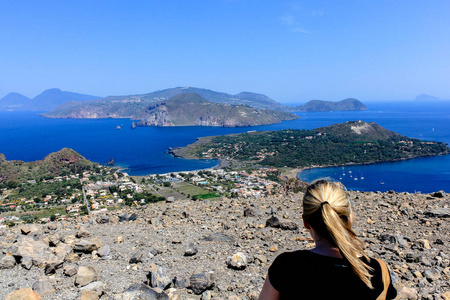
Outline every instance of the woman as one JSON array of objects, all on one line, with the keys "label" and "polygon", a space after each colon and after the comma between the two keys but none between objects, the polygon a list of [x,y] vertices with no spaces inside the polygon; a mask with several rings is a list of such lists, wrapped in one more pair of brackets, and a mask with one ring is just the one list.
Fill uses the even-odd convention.
[{"label": "woman", "polygon": [[311,250],[302,250],[284,253],[278,256],[271,266],[259,298],[260,300],[285,299],[356,299],[360,300],[379,299],[393,299],[396,295],[396,291],[391,282],[389,272],[384,262],[380,260],[371,259],[364,253],[362,243],[351,228],[353,214],[351,205],[343,186],[339,184],[324,180],[319,180],[308,187],[303,199],[303,221],[315,242],[315,248]]}]

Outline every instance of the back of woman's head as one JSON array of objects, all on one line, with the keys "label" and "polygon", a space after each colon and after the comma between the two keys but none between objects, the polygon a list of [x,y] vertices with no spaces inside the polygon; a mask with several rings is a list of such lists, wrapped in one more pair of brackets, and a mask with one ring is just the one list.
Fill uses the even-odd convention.
[{"label": "back of woman's head", "polygon": [[364,282],[368,287],[372,288],[369,271],[371,268],[358,258],[362,256],[367,257],[364,252],[362,243],[351,228],[352,210],[351,204],[344,186],[339,183],[332,182],[325,180],[319,180],[310,185],[306,191],[303,200],[303,218],[321,237],[326,239],[337,246],[344,257],[350,264],[353,270]]}]

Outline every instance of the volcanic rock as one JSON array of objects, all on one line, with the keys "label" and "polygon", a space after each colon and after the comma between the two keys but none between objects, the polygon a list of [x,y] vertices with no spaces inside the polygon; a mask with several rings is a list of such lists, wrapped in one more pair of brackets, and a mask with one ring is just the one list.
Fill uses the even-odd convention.
[{"label": "volcanic rock", "polygon": [[190,287],[195,294],[199,295],[201,294],[208,289],[212,288],[214,285],[214,274],[209,272],[208,273],[204,273],[192,275],[189,280],[190,282]]},{"label": "volcanic rock", "polygon": [[167,288],[171,283],[172,281],[168,276],[165,269],[162,267],[151,263],[149,272],[147,278],[149,279],[149,283],[152,288],[159,288],[163,290]]},{"label": "volcanic rock", "polygon": [[23,288],[12,292],[6,296],[5,300],[41,300],[41,297],[34,291],[30,288]]},{"label": "volcanic rock", "polygon": [[15,258],[11,255],[7,255],[0,259],[0,269],[9,269],[13,268],[16,264],[16,262]]},{"label": "volcanic rock", "polygon": [[55,283],[55,279],[51,280],[47,277],[43,277],[33,283],[32,288],[33,290],[41,296],[46,296],[52,294],[56,291],[54,286],[56,282]]},{"label": "volcanic rock", "polygon": [[138,299],[153,300],[169,300],[169,298],[166,293],[162,292],[160,292],[160,293],[155,290],[144,284],[140,283],[141,284],[135,284],[126,289],[121,295],[121,299],[124,300],[134,300]]},{"label": "volcanic rock", "polygon": [[92,282],[96,281],[98,278],[98,272],[96,268],[92,266],[80,266],[78,269],[76,277],[75,284],[79,286],[85,286]]}]

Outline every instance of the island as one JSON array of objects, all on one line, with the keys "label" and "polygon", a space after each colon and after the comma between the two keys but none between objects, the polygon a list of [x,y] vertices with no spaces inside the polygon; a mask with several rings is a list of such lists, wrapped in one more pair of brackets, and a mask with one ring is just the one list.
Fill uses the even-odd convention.
[{"label": "island", "polygon": [[245,105],[232,105],[209,102],[197,94],[193,93],[187,94],[179,94],[166,101],[160,102],[150,106],[142,115],[137,117],[141,120],[136,124],[139,126],[212,126],[229,127],[252,126],[278,123],[282,121],[298,119],[297,115],[290,113],[276,110],[258,109]]},{"label": "island", "polygon": [[367,107],[360,101],[356,99],[352,98],[348,98],[343,100],[335,102],[331,101],[317,100],[312,100],[303,105],[296,106],[290,107],[289,111],[307,111],[311,112],[328,111],[356,111],[367,110]]},{"label": "island", "polygon": [[259,131],[221,136],[216,136],[199,138],[196,142],[186,147],[171,149],[171,153],[179,157],[195,159],[219,159],[229,161],[236,161],[249,165],[280,167],[302,168],[351,164],[364,164],[409,159],[417,157],[450,154],[450,149],[446,144],[441,142],[425,141],[409,138],[388,130],[374,123],[369,123],[361,121],[350,121],[348,122],[310,130],[292,130],[288,129],[276,131]]},{"label": "island", "polygon": [[298,119],[297,115],[285,111],[259,108],[255,108],[247,105],[239,104],[214,103],[207,100],[195,93],[180,93],[167,100],[161,101],[151,104],[145,101],[129,102],[113,102],[109,105],[99,105],[102,103],[98,101],[96,106],[92,103],[79,106],[75,103],[68,103],[51,112],[44,114],[45,117],[60,118],[129,118],[136,121],[136,126],[212,126],[231,127],[264,125],[278,123],[282,121]]}]

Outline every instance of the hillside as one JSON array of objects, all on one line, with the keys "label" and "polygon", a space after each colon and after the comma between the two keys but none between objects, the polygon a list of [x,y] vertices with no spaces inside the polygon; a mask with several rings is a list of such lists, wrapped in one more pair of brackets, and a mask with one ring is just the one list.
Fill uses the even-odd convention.
[{"label": "hillside", "polygon": [[179,94],[166,101],[160,102],[149,107],[146,110],[136,117],[140,120],[137,125],[140,126],[221,126],[226,127],[249,126],[278,123],[285,120],[292,120],[298,118],[296,115],[284,112],[271,110],[257,109],[242,105],[231,105],[212,103],[198,95],[193,93]]},{"label": "hillside", "polygon": [[[175,199],[173,203],[160,202],[132,208],[128,208],[44,224],[24,224],[1,230],[0,243],[6,254],[0,257],[2,277],[0,284],[0,298],[5,299],[7,295],[21,289],[29,288],[28,294],[32,293],[31,288],[45,299],[252,299],[257,299],[269,267],[282,252],[314,248],[314,243],[302,224],[302,193],[294,194],[280,194],[257,198],[241,198],[210,201],[196,201]],[[353,228],[364,243],[365,251],[370,257],[382,258],[389,267],[394,285],[398,291],[399,299],[449,299],[449,258],[448,254],[449,230],[449,195],[441,192],[429,194],[390,192],[386,193],[349,191],[355,217]]]},{"label": "hillside", "polygon": [[12,187],[29,180],[34,180],[39,181],[43,179],[53,178],[57,176],[80,173],[86,170],[92,170],[98,166],[98,164],[89,161],[72,149],[64,148],[57,152],[51,153],[41,160],[31,162],[17,161],[7,161],[2,153],[0,156],[0,186],[8,186]]},{"label": "hillside", "polygon": [[176,155],[189,158],[203,158],[228,159],[268,166],[306,167],[351,164],[359,164],[408,159],[415,157],[441,155],[450,153],[450,149],[445,143],[424,141],[409,138],[385,129],[377,124],[358,121],[351,121],[344,123],[311,130],[286,130],[262,132],[251,132],[239,134],[201,138],[193,144],[171,151]]},{"label": "hillside", "polygon": [[343,100],[335,102],[330,101],[316,100],[312,100],[303,105],[296,106],[287,108],[290,111],[352,111],[367,110],[367,108],[361,101],[352,98],[348,98]]}]

